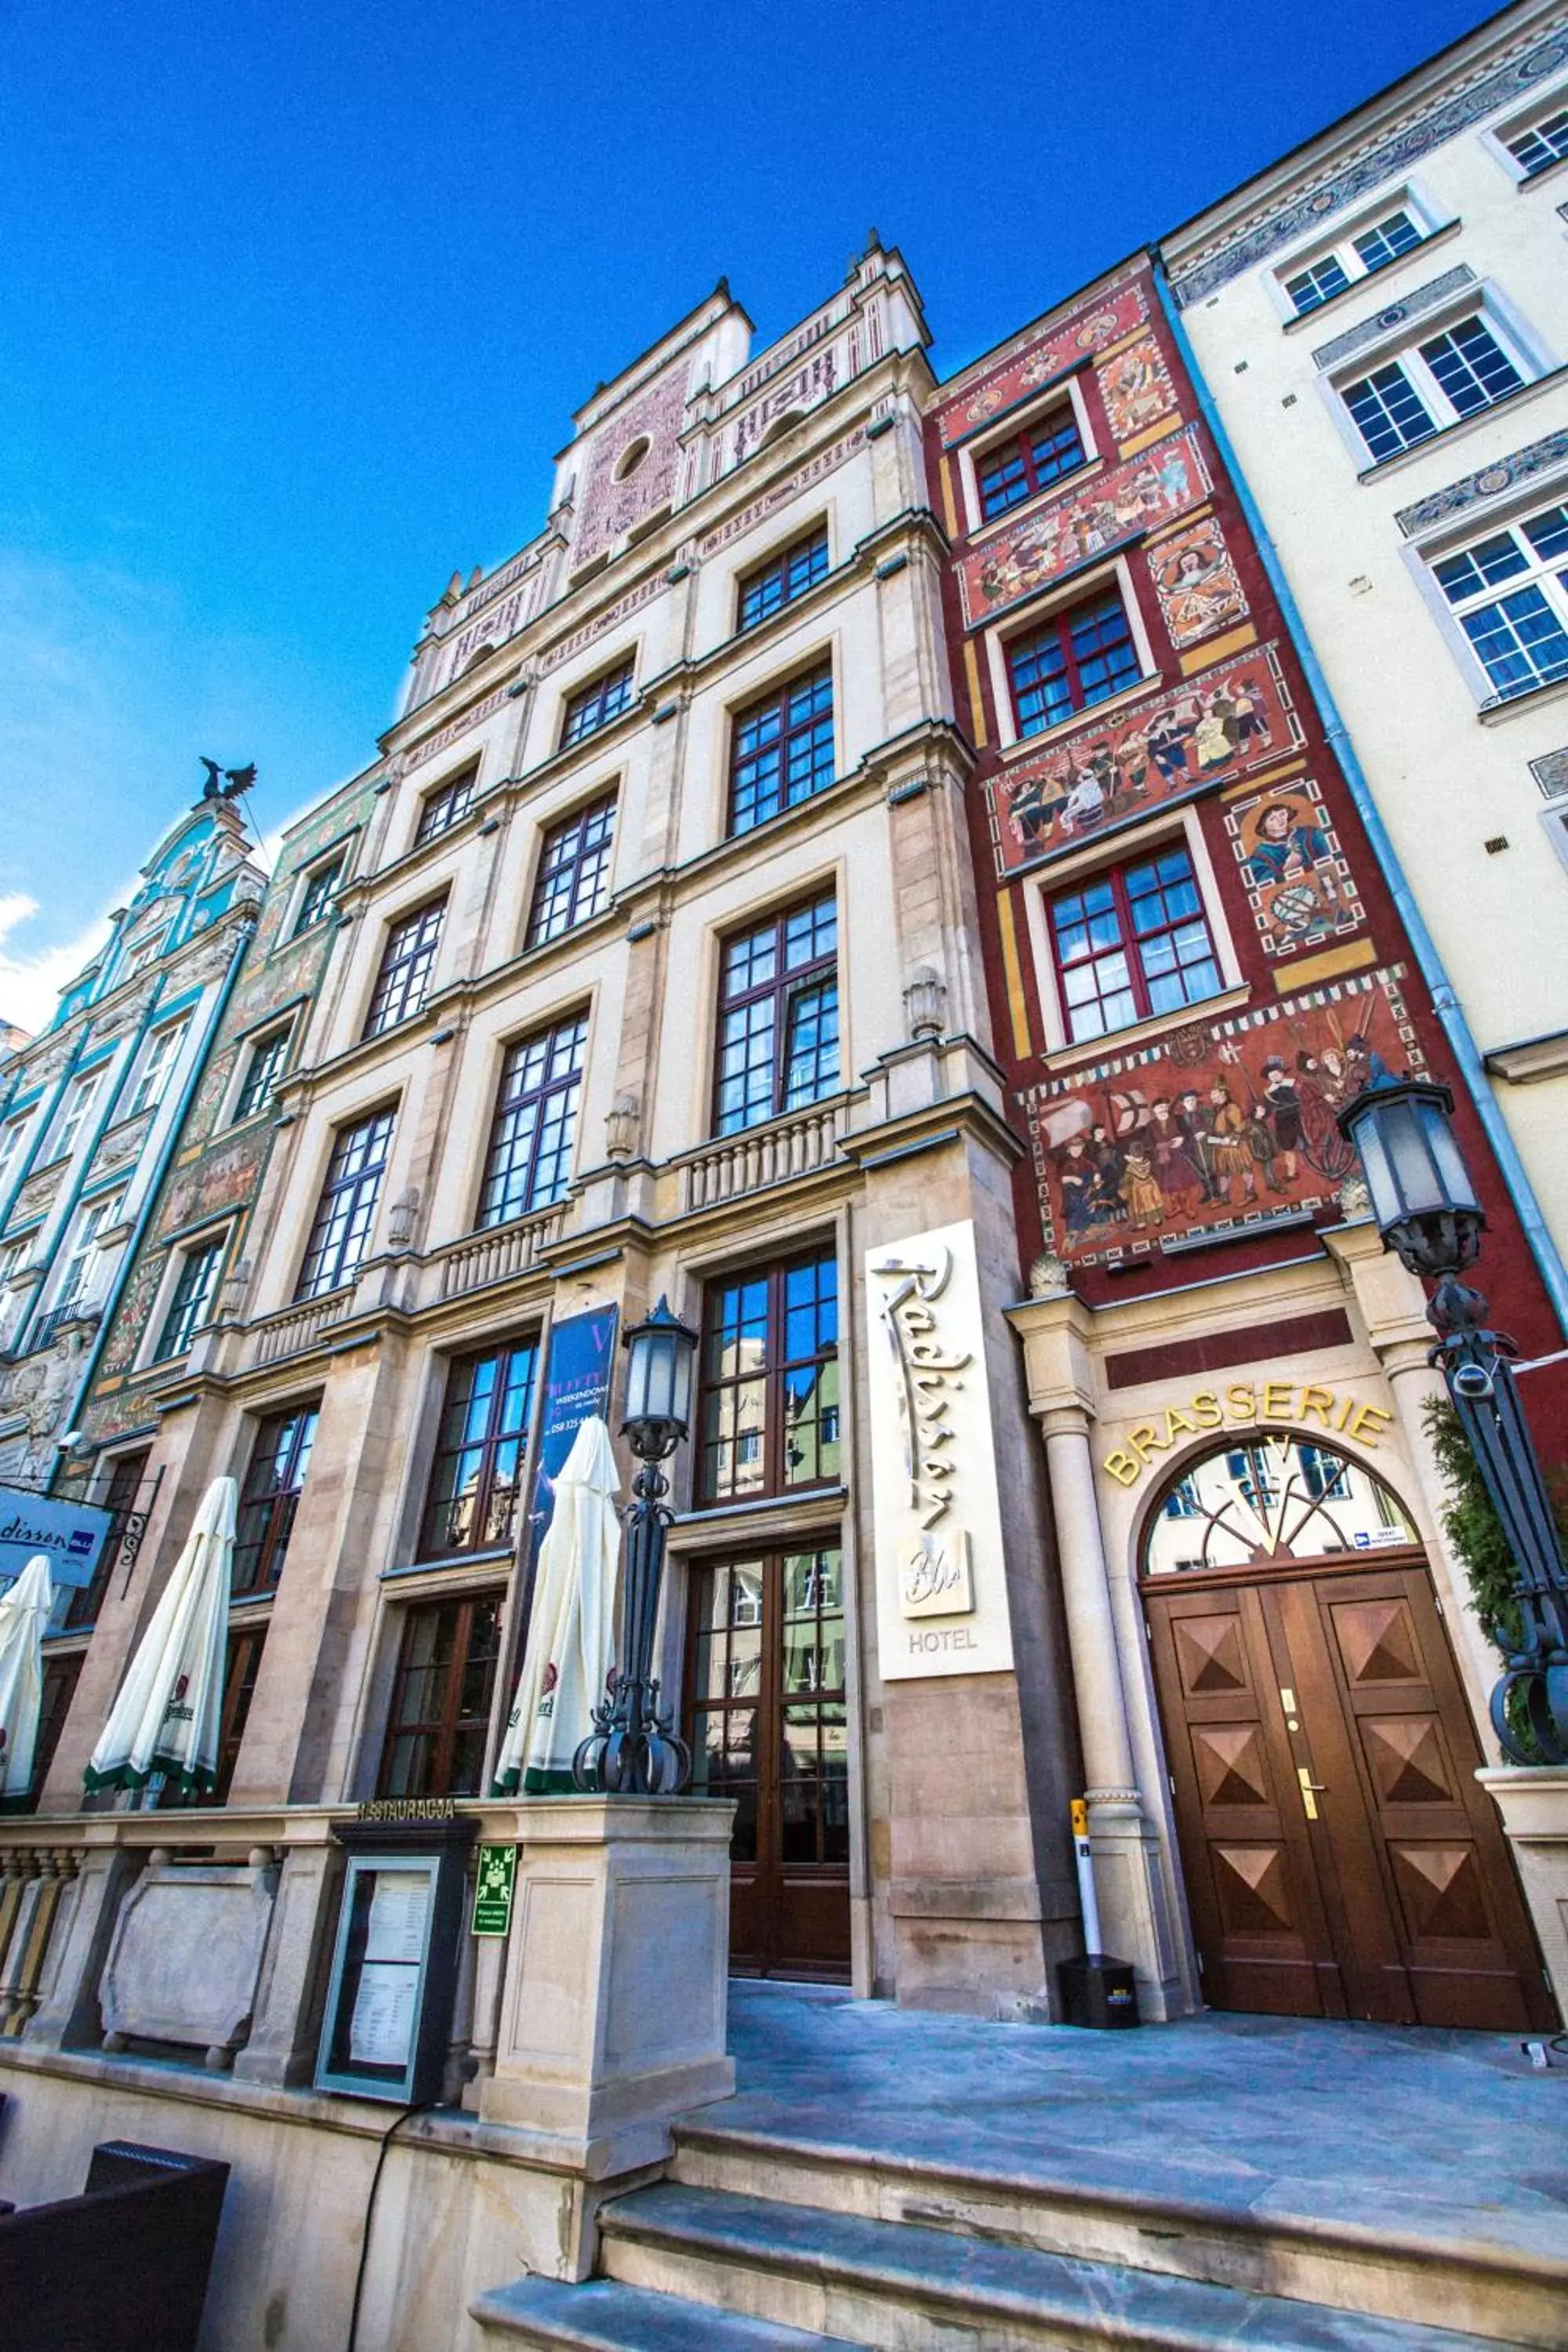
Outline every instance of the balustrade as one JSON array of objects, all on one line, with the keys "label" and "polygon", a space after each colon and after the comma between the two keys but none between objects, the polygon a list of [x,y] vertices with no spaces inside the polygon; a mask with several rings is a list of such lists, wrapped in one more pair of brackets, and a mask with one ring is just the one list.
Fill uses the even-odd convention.
[{"label": "balustrade", "polygon": [[795,1117],[775,1121],[710,1146],[680,1162],[682,1212],[689,1213],[743,1196],[828,1166],[836,1158],[846,1123],[846,1106],[842,1097]]}]

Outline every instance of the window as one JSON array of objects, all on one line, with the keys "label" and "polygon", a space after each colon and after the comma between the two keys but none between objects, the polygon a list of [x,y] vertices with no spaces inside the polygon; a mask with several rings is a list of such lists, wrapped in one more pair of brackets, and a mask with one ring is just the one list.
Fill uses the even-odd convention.
[{"label": "window", "polygon": [[366,1252],[390,1146],[395,1113],[388,1108],[338,1130],[295,1296],[301,1300],[320,1296],[353,1280]]},{"label": "window", "polygon": [[469,810],[479,772],[478,761],[474,763],[428,794],[424,800],[415,838],[416,847],[449,831]]},{"label": "window", "polygon": [[286,1063],[291,1033],[291,1024],[284,1024],[251,1045],[249,1059],[235,1105],[234,1122],[241,1123],[269,1107],[272,1093]]},{"label": "window", "polygon": [[417,1014],[425,1002],[442,929],[446,899],[432,900],[390,926],[363,1034],[367,1040]]},{"label": "window", "polygon": [[832,665],[826,661],[735,715],[731,751],[730,831],[741,834],[815,794],[832,782],[835,770]]},{"label": "window", "polygon": [[5,1185],[20,1165],[23,1145],[31,1124],[30,1117],[26,1116],[12,1120],[0,1133],[0,1188]]},{"label": "window", "polygon": [[755,626],[802,595],[826,575],[829,566],[827,530],[825,523],[799,539],[763,565],[741,579],[737,628],[742,632]]},{"label": "window", "polygon": [[606,902],[616,803],[613,793],[552,826],[544,837],[525,944],[531,948],[559,937],[568,929],[597,914]]},{"label": "window", "polygon": [[84,1653],[47,1657],[44,1660],[40,1710],[36,1737],[33,1770],[26,1802],[27,1811],[34,1811],[48,1773],[78,1684],[84,1661]]},{"label": "window", "polygon": [[310,870],[300,899],[292,935],[297,938],[313,928],[326,918],[342,875],[344,859],[340,856],[321,863]]},{"label": "window", "polygon": [[50,1144],[47,1158],[52,1161],[67,1157],[72,1150],[97,1095],[105,1073],[101,1067],[75,1082],[67,1097],[63,1110]]},{"label": "window", "polygon": [[132,1117],[161,1105],[189,1026],[188,1020],[180,1020],[154,1031],[144,1051],[139,1075],[132,1089],[126,1116]]},{"label": "window", "polygon": [[1568,505],[1559,503],[1433,563],[1433,573],[1499,696],[1507,698],[1568,676]]},{"label": "window", "polygon": [[480,1227],[500,1223],[561,1200],[568,1186],[587,1024],[583,1014],[511,1045],[507,1054],[485,1167],[478,1222]]},{"label": "window", "polygon": [[216,1801],[221,1805],[227,1801],[258,1675],[267,1633],[265,1624],[231,1629],[226,1637],[224,1693],[218,1736]]},{"label": "window", "polygon": [[1546,169],[1568,153],[1568,107],[1558,108],[1534,124],[1507,136],[1502,143],[1521,166],[1527,178]]},{"label": "window", "polygon": [[988,449],[975,459],[975,472],[984,519],[987,521],[1035,496],[1085,463],[1085,452],[1072,409],[1057,408],[1010,439]]},{"label": "window", "polygon": [[231,1570],[231,1591],[236,1599],[258,1596],[272,1591],[279,1581],[317,1429],[319,1405],[313,1402],[268,1417],[261,1422],[241,1492]]},{"label": "window", "polygon": [[1447,425],[1486,409],[1522,386],[1526,380],[1487,321],[1477,313],[1365,375],[1339,386],[1342,400],[1373,462],[1379,463],[1422,441]]},{"label": "window", "polygon": [[1112,589],[1055,614],[1026,635],[1010,640],[1005,651],[1019,736],[1028,737],[1136,682],[1143,673],[1120,593]]},{"label": "window", "polygon": [[1365,277],[1373,274],[1424,243],[1430,230],[1416,218],[1413,205],[1401,205],[1349,239],[1346,244],[1314,259],[1281,280],[1284,290],[1298,318],[1316,309]]},{"label": "window", "polygon": [[118,1221],[125,1199],[122,1192],[100,1196],[79,1210],[64,1255],[61,1274],[52,1301],[55,1311],[87,1303],[94,1294],[94,1286],[89,1279],[89,1264],[98,1249],[100,1235],[111,1229]]},{"label": "window", "polygon": [[185,1254],[154,1352],[153,1361],[161,1363],[187,1351],[196,1333],[209,1321],[226,1244],[218,1241]]},{"label": "window", "polygon": [[733,1133],[823,1097],[838,1085],[838,1017],[836,899],[832,891],[724,941],[721,954],[716,1088],[716,1132]]},{"label": "window", "polygon": [[835,1482],[839,1478],[837,1265],[831,1253],[710,1283],[704,1297],[698,1488],[704,1503],[718,1503]]},{"label": "window", "polygon": [[1136,864],[1111,870],[1053,899],[1048,907],[1051,941],[1069,1042],[1092,1039],[1145,1018],[1184,1007],[1219,992],[1224,983],[1191,861],[1184,848],[1171,848]]},{"label": "window", "polygon": [[572,695],[565,705],[560,748],[566,749],[598,731],[630,707],[633,697],[634,657],[628,655],[616,667]]},{"label": "window", "polygon": [[112,1516],[89,1586],[71,1589],[62,1619],[64,1632],[75,1632],[95,1625],[116,1566],[128,1559],[133,1561],[153,1498],[144,1486],[151,1453],[149,1448],[116,1457],[100,1506]]},{"label": "window", "polygon": [[454,1361],[448,1371],[440,1430],[419,1546],[421,1559],[510,1546],[516,1533],[521,1475],[532,1405],[538,1349],[530,1340]]},{"label": "window", "polygon": [[498,1596],[454,1601],[410,1610],[406,1616],[378,1790],[383,1797],[473,1796],[479,1794],[500,1643],[501,1601]]},{"label": "window", "polygon": [[146,970],[163,955],[170,933],[166,928],[151,938],[141,941],[128,953],[121,979],[132,977]]}]

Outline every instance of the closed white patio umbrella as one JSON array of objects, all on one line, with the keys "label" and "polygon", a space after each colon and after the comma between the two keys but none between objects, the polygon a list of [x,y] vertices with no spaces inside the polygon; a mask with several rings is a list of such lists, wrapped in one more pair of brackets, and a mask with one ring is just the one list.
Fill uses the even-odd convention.
[{"label": "closed white patio umbrella", "polygon": [[603,1419],[591,1415],[581,1426],[558,1478],[552,1522],[542,1547],[522,1671],[491,1787],[494,1795],[570,1792],[574,1787],[571,1765],[576,1749],[592,1729],[591,1708],[602,1702],[612,1658],[616,1581],[621,1530],[616,1507],[617,1481],[608,1430]]},{"label": "closed white patio umbrella", "polygon": [[26,1795],[31,1781],[41,1707],[43,1674],[41,1644],[53,1599],[48,1559],[45,1554],[35,1554],[0,1599],[0,1798],[14,1799]]},{"label": "closed white patio umbrella", "polygon": [[207,1797],[216,1790],[232,1555],[237,1513],[237,1482],[227,1476],[216,1479],[204,1497],[188,1538],[142,1639],[85,1773],[86,1790],[143,1789],[156,1774],[186,1793]]}]

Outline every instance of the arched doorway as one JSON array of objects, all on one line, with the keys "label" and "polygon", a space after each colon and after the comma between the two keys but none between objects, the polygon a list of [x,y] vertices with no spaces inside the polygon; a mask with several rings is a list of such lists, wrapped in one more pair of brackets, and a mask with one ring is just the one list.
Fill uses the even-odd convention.
[{"label": "arched doorway", "polygon": [[1226,1441],[1183,1467],[1155,1498],[1142,1527],[1139,1565],[1193,1925],[1208,2004],[1233,2010],[1510,2030],[1552,2023],[1537,1950],[1496,1811],[1473,1776],[1480,1758],[1416,1532],[1392,1489],[1349,1455],[1285,1429]]}]

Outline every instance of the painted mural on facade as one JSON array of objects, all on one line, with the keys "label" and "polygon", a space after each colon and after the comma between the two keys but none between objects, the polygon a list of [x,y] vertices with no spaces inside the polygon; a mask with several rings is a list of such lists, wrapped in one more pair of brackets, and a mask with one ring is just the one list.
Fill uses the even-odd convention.
[{"label": "painted mural on facade", "polygon": [[1316,782],[1306,775],[1235,800],[1226,809],[1226,823],[1264,952],[1279,958],[1353,932],[1364,920],[1364,911],[1350,866]]},{"label": "painted mural on facade", "polygon": [[966,399],[944,411],[942,422],[942,439],[949,447],[1005,409],[1069,370],[1089,352],[1100,352],[1142,324],[1150,314],[1142,285],[1135,283],[1118,289],[1110,299],[1085,317],[1076,317],[1001,367]]},{"label": "painted mural on facade", "polygon": [[1207,786],[1234,781],[1295,751],[1303,738],[1274,649],[1265,646],[1196,676],[1173,691],[1162,692],[1053,743],[1049,750],[1013,766],[987,781],[999,872],[1016,870]]},{"label": "painted mural on facade", "polygon": [[1164,1238],[1262,1223],[1272,1213],[1331,1203],[1355,1162],[1334,1121],[1337,1110],[1378,1075],[1426,1069],[1402,992],[1403,966],[1331,983],[1219,1022],[1195,1021],[1146,1045],[1112,1054],[1091,1066],[1048,1079],[1025,1091],[1047,1246],[1068,1263],[1085,1265],[1154,1250]]},{"label": "painted mural on facade", "polygon": [[1213,485],[1191,428],[1176,432],[1139,457],[1097,478],[1093,484],[960,560],[957,573],[965,623],[971,626],[1044,587],[1093,556],[1109,553],[1145,531],[1186,511],[1205,496]]},{"label": "painted mural on facade", "polygon": [[1185,648],[1247,618],[1249,608],[1238,576],[1231,560],[1217,517],[1208,513],[1150,550],[1146,559],[1168,635],[1177,649]]},{"label": "painted mural on facade", "polygon": [[[573,541],[573,562],[584,563],[671,497],[679,457],[679,435],[684,421],[689,362],[682,359],[624,406],[610,423],[595,433],[578,499],[578,520]],[[626,462],[639,441],[648,445],[646,454],[627,468]]]},{"label": "painted mural on facade", "polygon": [[1096,363],[1110,431],[1119,444],[1131,441],[1175,412],[1178,404],[1174,384],[1154,334],[1145,332]]}]

